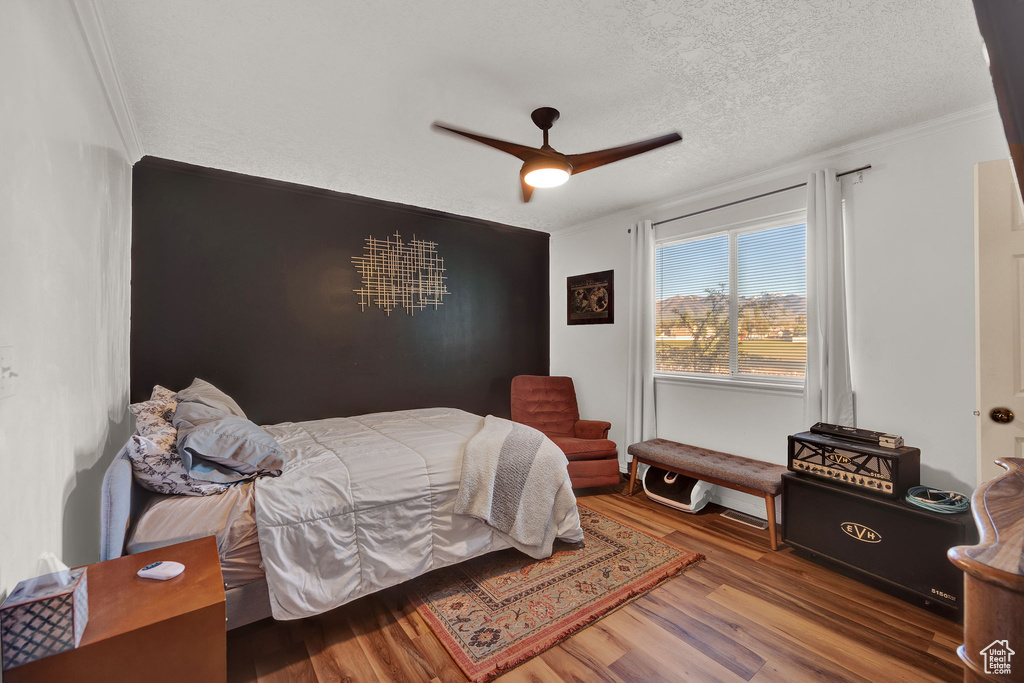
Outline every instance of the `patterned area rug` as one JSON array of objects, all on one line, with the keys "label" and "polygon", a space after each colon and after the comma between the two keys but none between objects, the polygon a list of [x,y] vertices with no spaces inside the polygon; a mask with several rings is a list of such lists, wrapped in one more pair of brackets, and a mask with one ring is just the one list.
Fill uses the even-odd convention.
[{"label": "patterned area rug", "polygon": [[676,547],[580,505],[579,510],[585,537],[583,546],[559,544],[551,557],[538,562],[514,550],[500,551],[428,574],[412,584],[412,599],[418,611],[468,677],[475,682],[487,681],[540,653],[623,604],[648,591],[704,556]]}]

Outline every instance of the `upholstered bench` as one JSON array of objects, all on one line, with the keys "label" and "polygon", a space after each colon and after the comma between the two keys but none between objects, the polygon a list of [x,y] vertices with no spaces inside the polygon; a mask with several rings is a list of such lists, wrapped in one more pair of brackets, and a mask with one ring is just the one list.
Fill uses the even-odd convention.
[{"label": "upholstered bench", "polygon": [[638,464],[643,463],[734,490],[765,498],[769,527],[771,550],[778,550],[778,544],[775,517],[775,498],[782,490],[782,474],[788,471],[786,467],[744,457],[710,450],[663,439],[653,439],[630,445],[626,451],[633,456],[628,493],[631,497],[635,491]]}]

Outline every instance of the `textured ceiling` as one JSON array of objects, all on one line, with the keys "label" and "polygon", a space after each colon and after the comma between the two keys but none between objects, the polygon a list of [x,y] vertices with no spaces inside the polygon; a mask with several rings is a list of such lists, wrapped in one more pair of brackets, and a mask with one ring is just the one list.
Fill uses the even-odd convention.
[{"label": "textured ceiling", "polygon": [[[383,3],[328,0],[98,0],[146,154],[549,231],[772,167],[863,138],[993,101],[979,34],[969,0],[700,0],[501,0],[425,0]],[[431,131],[430,122],[438,120],[493,137],[539,146],[541,137],[528,115],[537,106],[556,106],[563,114],[551,133],[551,145],[565,153],[585,152],[679,130],[684,142],[573,177],[565,187],[536,191],[530,204],[519,203],[518,159],[471,142]]]}]

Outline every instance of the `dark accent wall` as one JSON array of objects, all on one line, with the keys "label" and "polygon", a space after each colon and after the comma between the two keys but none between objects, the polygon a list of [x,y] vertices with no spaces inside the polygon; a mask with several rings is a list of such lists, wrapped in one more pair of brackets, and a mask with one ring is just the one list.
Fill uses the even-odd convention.
[{"label": "dark accent wall", "polygon": [[[136,164],[133,174],[131,389],[133,402],[147,398],[154,384],[180,389],[196,377],[207,379],[234,397],[253,421],[265,424],[422,407],[448,406],[483,414],[509,415],[509,384],[516,374],[548,374],[549,362],[549,238],[548,234],[412,207],[147,157]],[[362,282],[351,257],[362,255],[366,237],[383,238],[398,231],[405,241],[414,237],[435,241],[445,264],[449,294],[439,310],[427,309],[410,316],[399,308],[387,315],[376,306],[361,312],[355,292]]]}]

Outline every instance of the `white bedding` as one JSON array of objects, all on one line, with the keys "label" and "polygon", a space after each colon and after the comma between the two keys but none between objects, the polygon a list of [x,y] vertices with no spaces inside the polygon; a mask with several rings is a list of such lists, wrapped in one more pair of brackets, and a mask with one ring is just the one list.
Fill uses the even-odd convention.
[{"label": "white bedding", "polygon": [[[301,423],[287,423],[266,427],[288,454],[288,463],[283,476],[256,480],[255,509],[261,550],[275,619],[296,619],[321,613],[357,598],[433,570],[511,545],[481,521],[453,513],[460,477],[465,443],[483,427],[484,418],[458,410],[438,408],[382,413]],[[552,520],[560,538],[577,540],[582,536],[575,508],[562,519]]]}]

